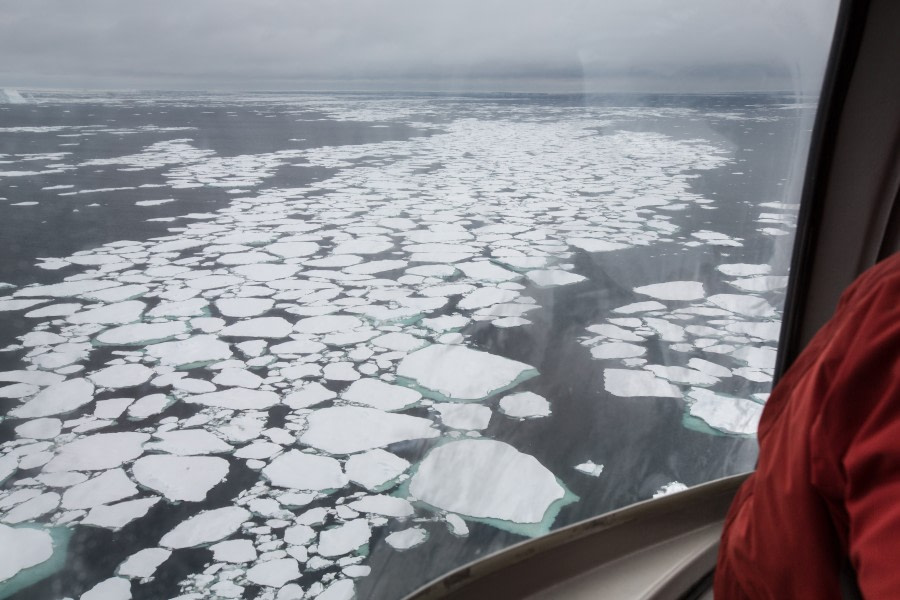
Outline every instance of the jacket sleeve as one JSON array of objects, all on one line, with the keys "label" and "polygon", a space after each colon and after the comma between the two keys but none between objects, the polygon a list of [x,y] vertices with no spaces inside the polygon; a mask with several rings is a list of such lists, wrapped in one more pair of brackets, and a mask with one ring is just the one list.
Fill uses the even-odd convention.
[{"label": "jacket sleeve", "polygon": [[837,527],[842,531],[850,561],[855,569],[860,590],[867,600],[900,599],[900,276],[888,276],[866,290],[857,290],[843,331],[833,339],[833,348],[838,357],[826,370],[831,379],[822,406],[821,427],[814,427],[812,439],[812,471],[823,489],[830,493]]}]

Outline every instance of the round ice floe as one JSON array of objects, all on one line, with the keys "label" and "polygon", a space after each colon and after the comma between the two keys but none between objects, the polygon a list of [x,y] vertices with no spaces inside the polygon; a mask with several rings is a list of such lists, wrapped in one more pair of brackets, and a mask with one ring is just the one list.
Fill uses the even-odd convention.
[{"label": "round ice floe", "polygon": [[26,418],[43,417],[68,413],[88,403],[93,399],[94,385],[82,378],[65,381],[52,385],[39,393],[26,403],[9,411],[9,415],[16,418]]},{"label": "round ice floe", "polygon": [[30,396],[40,391],[39,387],[31,384],[19,383],[0,387],[0,398],[9,399],[18,399]]},{"label": "round ice floe", "polygon": [[412,516],[414,512],[413,506],[406,499],[385,495],[375,495],[371,496],[365,496],[348,504],[351,509],[361,513],[367,513],[399,518],[404,518]]},{"label": "round ice floe", "polygon": [[292,326],[288,321],[281,317],[259,317],[240,321],[222,329],[220,333],[221,336],[257,338],[282,338],[287,336],[292,331]]},{"label": "round ice floe", "polygon": [[61,432],[62,423],[59,419],[53,418],[40,418],[28,421],[20,425],[15,428],[17,435],[23,438],[40,439],[53,439]]},{"label": "round ice floe", "polygon": [[357,404],[370,406],[381,410],[392,411],[402,409],[421,400],[421,394],[411,389],[400,386],[392,385],[375,378],[363,378],[353,383],[341,396],[345,400]]},{"label": "round ice floe", "polygon": [[132,472],[137,482],[145,487],[158,492],[171,501],[192,501],[197,502],[205,500],[207,492],[226,478],[229,468],[228,462],[222,458],[201,456],[148,455],[136,460],[132,467]]},{"label": "round ice floe", "polygon": [[458,345],[433,344],[406,356],[397,367],[398,376],[415,380],[421,386],[439,393],[449,398],[464,400],[475,400],[487,397],[508,387],[530,374],[536,374],[533,368],[526,364],[484,352],[474,350]]},{"label": "round ice floe", "polygon": [[99,370],[87,376],[93,383],[101,387],[116,389],[131,387],[140,385],[146,382],[153,376],[154,372],[146,366],[135,364],[127,364],[123,365],[115,365]]},{"label": "round ice floe", "polygon": [[434,429],[430,420],[412,416],[385,412],[368,408],[348,406],[319,409],[307,417],[308,428],[299,438],[301,443],[332,454],[348,454],[383,447],[397,442],[415,439],[433,438],[439,435],[438,430]]},{"label": "round ice floe", "polygon": [[378,239],[371,239],[361,238],[338,243],[333,250],[333,254],[358,254],[365,255],[382,253],[394,247],[394,242]]},{"label": "round ice floe", "polygon": [[163,340],[173,337],[186,331],[185,323],[173,321],[172,322],[150,323],[138,323],[117,327],[103,332],[95,338],[98,343],[108,345],[144,345]]},{"label": "round ice floe", "polygon": [[274,486],[287,488],[314,491],[340,488],[348,483],[348,479],[343,473],[339,462],[332,458],[308,454],[296,450],[292,450],[277,457],[267,466],[263,468],[262,473]]},{"label": "round ice floe", "polygon": [[16,524],[24,522],[36,520],[40,517],[53,511],[59,506],[60,499],[60,495],[54,492],[45,492],[17,505],[2,516],[2,520],[10,524]]},{"label": "round ice floe", "polygon": [[216,305],[220,312],[227,317],[250,317],[262,314],[270,310],[274,305],[274,300],[266,298],[228,298],[216,300]]},{"label": "round ice floe", "polygon": [[248,580],[259,585],[280,588],[290,581],[300,577],[300,573],[297,561],[292,558],[281,558],[258,563],[246,571],[246,576]]},{"label": "round ice floe", "polygon": [[143,444],[151,437],[147,434],[134,432],[117,432],[96,434],[77,439],[63,446],[55,457],[42,469],[48,473],[67,471],[85,471],[102,470],[117,467],[140,456],[143,451]]},{"label": "round ice floe", "polygon": [[260,387],[263,383],[263,379],[257,375],[245,369],[222,369],[213,379],[213,383],[224,386],[234,386],[255,389]]},{"label": "round ice floe", "polygon": [[155,344],[147,347],[146,351],[149,356],[156,358],[164,365],[179,366],[223,360],[232,358],[232,352],[228,344],[211,335],[199,335],[182,340]]},{"label": "round ice floe", "polygon": [[705,296],[705,291],[702,283],[694,281],[673,281],[638,287],[634,289],[634,292],[662,300],[687,301],[700,299]]},{"label": "round ice floe", "polygon": [[164,535],[160,541],[160,546],[173,549],[188,548],[216,542],[229,536],[240,528],[241,524],[251,518],[251,513],[243,508],[232,506],[202,512],[181,523]]},{"label": "round ice floe", "polygon": [[201,298],[190,298],[185,300],[168,302],[162,302],[147,313],[148,316],[153,318],[162,317],[172,318],[179,317],[187,317],[203,315],[208,305],[208,300]]},{"label": "round ice floe", "polygon": [[508,416],[516,418],[535,418],[547,416],[551,414],[550,404],[546,399],[532,392],[521,392],[503,397],[499,403],[500,410]]},{"label": "round ice floe", "polygon": [[537,523],[543,520],[547,511],[554,502],[563,498],[565,492],[552,473],[531,456],[519,452],[506,443],[490,440],[462,440],[445,444],[432,450],[420,464],[410,483],[410,493],[417,498],[440,509],[472,517],[493,518],[520,523]]}]

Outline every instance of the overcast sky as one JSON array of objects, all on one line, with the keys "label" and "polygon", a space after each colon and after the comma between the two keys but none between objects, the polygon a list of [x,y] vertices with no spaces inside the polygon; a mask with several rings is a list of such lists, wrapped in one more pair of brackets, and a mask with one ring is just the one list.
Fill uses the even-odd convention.
[{"label": "overcast sky", "polygon": [[817,91],[833,31],[837,0],[207,0],[0,0],[0,87],[51,87],[117,89],[359,89],[450,90],[692,91],[772,90]]}]

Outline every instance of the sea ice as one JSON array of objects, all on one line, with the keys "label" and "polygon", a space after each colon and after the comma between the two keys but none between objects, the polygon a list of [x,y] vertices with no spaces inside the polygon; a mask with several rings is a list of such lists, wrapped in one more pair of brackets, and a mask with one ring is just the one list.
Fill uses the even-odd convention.
[{"label": "sea ice", "polygon": [[428,537],[426,530],[420,527],[412,527],[407,529],[392,533],[385,538],[385,541],[396,550],[403,551],[419,545],[425,542]]},{"label": "sea ice", "polygon": [[221,330],[220,335],[224,336],[258,338],[282,338],[287,336],[291,332],[292,328],[291,323],[281,317],[258,317],[239,321]]},{"label": "sea ice", "polygon": [[611,394],[621,397],[639,397],[644,396],[681,398],[682,394],[678,388],[664,380],[658,378],[649,372],[636,370],[606,368],[604,372],[604,388]]},{"label": "sea ice", "polygon": [[88,509],[103,504],[107,504],[128,498],[137,494],[138,489],[121,468],[114,468],[104,472],[94,478],[73,486],[65,491],[62,497],[62,507],[69,510],[78,509]]},{"label": "sea ice", "polygon": [[264,313],[270,310],[274,305],[274,300],[266,298],[225,298],[216,301],[216,306],[223,315],[229,317],[253,317]]},{"label": "sea ice", "polygon": [[183,402],[236,410],[262,410],[270,408],[280,402],[279,394],[269,391],[254,390],[243,388],[230,388],[225,390],[183,397]]},{"label": "sea ice", "polygon": [[319,536],[318,547],[319,554],[326,557],[337,557],[355,551],[369,542],[371,535],[371,529],[366,519],[354,519],[338,526],[322,531]]},{"label": "sea ice", "polygon": [[100,582],[81,595],[80,600],[130,600],[132,597],[131,588],[131,584],[129,580],[121,577],[111,577]]},{"label": "sea ice", "polygon": [[104,470],[117,467],[138,457],[143,453],[143,443],[150,438],[149,434],[134,432],[117,432],[113,433],[100,433],[77,439],[62,446],[55,457],[43,468],[44,472],[50,473],[66,471],[85,471]]},{"label": "sea ice", "polygon": [[229,536],[240,528],[243,522],[251,518],[251,512],[236,506],[228,506],[221,508],[202,512],[180,523],[162,537],[159,544],[164,547],[174,549],[189,548],[217,542]]},{"label": "sea ice", "polygon": [[597,477],[602,474],[604,468],[604,464],[597,464],[590,460],[585,462],[577,465],[573,468],[583,473],[593,477]]},{"label": "sea ice", "polygon": [[15,428],[16,434],[22,438],[26,438],[42,440],[55,438],[61,431],[62,423],[59,419],[53,418],[39,418],[27,421]]},{"label": "sea ice", "polygon": [[770,317],[775,315],[776,311],[765,299],[754,296],[727,294],[717,294],[709,297],[707,300],[714,305],[734,313],[751,317]]},{"label": "sea ice", "polygon": [[155,573],[157,568],[170,557],[172,553],[170,550],[159,548],[146,548],[131,555],[117,567],[117,574],[125,577],[141,579],[151,577]]},{"label": "sea ice", "polygon": [[390,411],[400,410],[418,402],[422,396],[414,390],[400,386],[392,385],[375,378],[363,378],[352,383],[348,389],[342,393],[342,399],[355,404],[370,406],[381,410]]},{"label": "sea ice", "polygon": [[345,464],[346,473],[350,480],[370,490],[374,490],[397,478],[410,466],[409,462],[395,455],[381,449],[375,449],[350,456]]},{"label": "sea ice", "polygon": [[608,343],[601,343],[591,348],[591,354],[594,359],[614,359],[629,358],[643,356],[646,352],[646,348],[629,343],[623,342],[612,342]]},{"label": "sea ice", "polygon": [[213,560],[231,563],[246,563],[256,560],[257,556],[256,550],[251,540],[245,539],[237,539],[219,542],[209,547],[213,552]]},{"label": "sea ice", "polygon": [[263,468],[262,473],[274,486],[294,489],[315,491],[341,488],[347,484],[348,479],[343,473],[339,462],[333,458],[304,453],[296,450],[291,450],[277,457],[267,466]]},{"label": "sea ice", "polygon": [[520,523],[540,523],[553,502],[564,498],[565,491],[552,474],[532,456],[521,453],[507,443],[481,439],[449,442],[430,451],[420,464],[410,483],[410,493],[417,498],[438,508],[470,517],[493,518]]},{"label": "sea ice", "polygon": [[57,383],[46,388],[24,404],[9,411],[9,416],[17,418],[27,418],[44,417],[68,413],[88,403],[93,399],[94,385],[83,378],[77,378]]},{"label": "sea ice", "polygon": [[437,403],[432,407],[440,416],[441,422],[445,425],[454,429],[473,430],[482,430],[488,427],[492,414],[491,408],[477,404],[467,403]]},{"label": "sea ice", "polygon": [[652,497],[657,498],[686,490],[689,488],[684,484],[677,481],[673,481],[662,486],[654,493]]},{"label": "sea ice", "polygon": [[114,530],[120,529],[132,521],[142,517],[161,499],[157,495],[151,497],[126,501],[110,505],[102,505],[94,507],[81,521],[81,525],[89,525]]},{"label": "sea ice", "polygon": [[259,585],[280,588],[290,581],[299,578],[301,574],[296,560],[292,558],[281,558],[257,563],[246,572],[246,576],[248,580]]},{"label": "sea ice", "polygon": [[452,399],[469,400],[477,400],[487,397],[505,389],[527,375],[536,374],[533,368],[523,363],[458,345],[433,344],[406,356],[397,367],[397,375],[414,380],[423,387],[432,390]]},{"label": "sea ice", "polygon": [[406,499],[385,495],[374,495],[372,496],[365,496],[348,504],[351,509],[361,513],[366,513],[398,518],[404,518],[412,516],[414,512],[413,506]]},{"label": "sea ice", "polygon": [[647,312],[661,310],[666,310],[667,307],[662,303],[655,301],[644,301],[642,302],[637,302],[613,309],[613,312],[624,314],[632,314],[642,312]]},{"label": "sea ice", "polygon": [[113,389],[117,389],[137,386],[146,382],[153,376],[154,372],[146,366],[135,364],[128,364],[124,365],[114,365],[89,374],[88,377],[93,383],[101,387]]},{"label": "sea ice", "polygon": [[574,284],[587,280],[584,276],[579,275],[558,269],[548,270],[533,270],[526,273],[527,278],[540,288]]},{"label": "sea ice", "polygon": [[333,454],[349,454],[386,446],[401,441],[432,438],[439,436],[439,431],[433,427],[430,420],[407,415],[383,412],[375,409],[352,406],[343,406],[320,409],[307,416],[307,429],[298,440],[303,444]]},{"label": "sea ice", "polygon": [[185,326],[183,322],[172,321],[157,323],[138,323],[126,325],[104,331],[95,338],[98,343],[108,345],[144,345],[164,340],[185,332]]},{"label": "sea ice", "polygon": [[325,315],[323,316],[311,317],[298,321],[294,326],[294,331],[299,333],[318,334],[330,333],[339,331],[343,332],[357,328],[363,325],[362,321],[356,317],[351,316],[331,315]]},{"label": "sea ice", "polygon": [[705,295],[705,291],[702,283],[694,281],[672,281],[663,283],[655,284],[634,288],[635,292],[640,294],[647,295],[660,300],[685,301],[702,299]]},{"label": "sea ice", "polygon": [[233,356],[228,344],[211,335],[198,335],[182,340],[159,343],[147,347],[146,351],[148,355],[159,360],[160,364],[181,367],[187,365],[199,364],[229,359]]},{"label": "sea ice", "polygon": [[136,460],[132,467],[132,473],[139,484],[161,494],[170,501],[188,501],[197,502],[205,500],[209,490],[225,479],[229,470],[229,463],[222,458],[201,456],[148,455]]},{"label": "sea ice", "polygon": [[516,418],[535,418],[547,416],[551,414],[550,404],[546,399],[532,392],[525,391],[505,396],[500,400],[499,405],[501,412],[508,416]]},{"label": "sea ice", "polygon": [[133,300],[135,301],[128,301],[120,302],[82,311],[70,316],[67,320],[72,323],[77,324],[95,323],[107,325],[129,323],[139,320],[147,306],[141,301]]},{"label": "sea ice", "polygon": [[692,400],[690,407],[690,414],[703,420],[712,427],[728,433],[751,435],[756,433],[759,420],[764,406],[754,401],[739,398],[719,395],[709,390],[698,388],[694,388],[686,394]]}]

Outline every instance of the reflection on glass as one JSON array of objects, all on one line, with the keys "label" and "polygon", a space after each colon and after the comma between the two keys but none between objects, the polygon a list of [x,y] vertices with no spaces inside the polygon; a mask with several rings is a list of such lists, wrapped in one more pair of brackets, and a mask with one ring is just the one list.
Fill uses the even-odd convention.
[{"label": "reflection on glass", "polygon": [[[465,562],[525,539],[609,510],[751,468],[755,460],[754,431],[771,383],[800,179],[816,97],[793,93],[604,94],[587,68],[579,93],[301,93],[75,92],[5,89],[0,106],[0,230],[6,253],[0,264],[0,393],[4,415],[0,433],[0,597],[156,598],[160,597],[395,598]],[[821,71],[800,77],[815,89]]]}]

